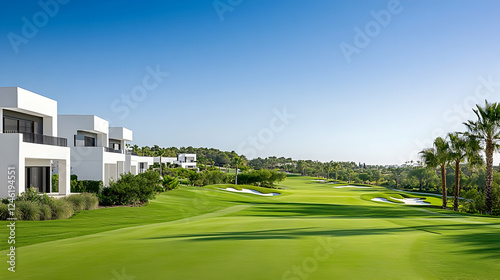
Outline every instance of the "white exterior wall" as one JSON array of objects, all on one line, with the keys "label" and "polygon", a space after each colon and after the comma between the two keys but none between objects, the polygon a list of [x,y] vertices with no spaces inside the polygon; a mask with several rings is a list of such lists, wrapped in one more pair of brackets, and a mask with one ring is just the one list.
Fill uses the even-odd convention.
[{"label": "white exterior wall", "polygon": [[[58,120],[57,111],[57,103],[56,101],[26,90],[18,87],[0,87],[0,111],[6,109],[43,118],[43,134],[56,137],[57,135],[57,124]],[[0,121],[0,131],[3,132],[3,121]],[[3,111],[0,116],[3,120]]]},{"label": "white exterior wall", "polygon": [[179,165],[183,168],[197,168],[196,155],[197,154],[179,154],[178,157],[178,161],[177,159],[174,163]]},{"label": "white exterior wall", "polygon": [[[170,163],[172,164],[178,159],[175,157],[161,157],[161,160],[162,164]],[[154,157],[154,163],[160,163],[160,157]]]},{"label": "white exterior wall", "polygon": [[58,120],[58,133],[60,136],[68,139],[68,146],[73,147],[74,145],[73,140],[78,131],[88,132],[92,133],[97,134],[96,145],[99,147],[108,147],[109,141],[108,142],[109,128],[109,122],[103,119],[93,115],[59,115]]},{"label": "white exterior wall", "polygon": [[0,183],[0,197],[7,197],[7,168],[11,166],[16,167],[16,185],[17,193],[19,194],[25,191],[25,167],[30,166],[43,166],[50,167],[51,160],[59,160],[59,195],[65,195],[70,193],[70,149],[65,147],[28,143],[23,142],[23,135],[16,133],[0,133],[0,153],[2,156],[0,162]]}]

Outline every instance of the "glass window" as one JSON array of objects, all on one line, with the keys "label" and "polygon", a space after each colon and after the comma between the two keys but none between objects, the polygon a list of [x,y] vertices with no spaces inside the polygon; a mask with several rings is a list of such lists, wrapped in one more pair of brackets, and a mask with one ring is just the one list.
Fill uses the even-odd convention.
[{"label": "glass window", "polygon": [[15,119],[10,118],[6,117],[4,117],[3,120],[3,128],[5,132],[18,132],[18,121]]},{"label": "glass window", "polygon": [[32,133],[34,132],[33,128],[34,129],[33,121],[21,120],[19,120],[19,132],[23,132]]},{"label": "glass window", "polygon": [[96,144],[95,138],[90,137],[86,136],[84,137],[85,141],[85,146],[94,146],[95,148]]}]

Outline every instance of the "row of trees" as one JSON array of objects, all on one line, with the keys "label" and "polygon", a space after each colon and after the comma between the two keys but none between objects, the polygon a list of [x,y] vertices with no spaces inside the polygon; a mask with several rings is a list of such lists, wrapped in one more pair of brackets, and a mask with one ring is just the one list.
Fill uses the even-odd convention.
[{"label": "row of trees", "polygon": [[175,157],[179,154],[184,153],[192,153],[197,155],[197,160],[203,164],[208,164],[223,167],[228,164],[236,157],[242,158],[242,160],[246,161],[246,157],[243,155],[239,155],[234,151],[228,152],[213,148],[195,148],[190,146],[177,148],[178,147],[168,147],[166,148],[155,145],[151,147],[148,146],[140,147],[138,145],[134,145],[129,147],[132,151],[142,156],[154,156],[171,157]]},{"label": "row of trees", "polygon": [[486,159],[484,199],[485,197],[485,212],[492,215],[493,203],[493,158],[494,152],[500,150],[500,105],[497,103],[488,103],[486,100],[484,108],[478,105],[473,110],[478,120],[469,120],[464,123],[467,129],[467,132],[455,132],[448,134],[447,139],[439,137],[435,139],[433,147],[423,150],[421,154],[426,166],[434,169],[439,166],[441,175],[441,185],[443,200],[442,208],[447,209],[447,201],[446,197],[447,193],[446,166],[452,164],[455,171],[454,210],[458,211],[460,189],[461,167],[461,163],[467,163],[471,169],[476,168],[480,168],[484,163],[482,156],[483,151]]}]

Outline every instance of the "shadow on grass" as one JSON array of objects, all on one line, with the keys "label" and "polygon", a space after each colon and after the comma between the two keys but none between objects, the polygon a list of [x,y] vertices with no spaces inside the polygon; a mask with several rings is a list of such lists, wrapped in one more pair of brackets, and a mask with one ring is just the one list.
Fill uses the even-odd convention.
[{"label": "shadow on grass", "polygon": [[480,255],[484,258],[500,258],[500,231],[498,230],[495,232],[485,232],[469,234],[457,235],[448,236],[447,239],[451,242],[455,243],[457,250],[454,252],[458,254],[463,254]]},{"label": "shadow on grass", "polygon": [[[476,229],[478,225],[450,224],[446,225],[427,225],[402,227],[380,228],[341,229],[329,229],[312,227],[300,228],[290,228],[263,230],[249,231],[214,232],[208,233],[172,235],[158,236],[141,239],[146,240],[171,239],[181,238],[187,241],[220,241],[237,240],[241,241],[256,240],[288,240],[314,236],[321,237],[344,237],[355,236],[378,235],[387,235],[418,231],[433,235],[442,236],[442,234],[452,233],[458,230],[465,230]],[[498,254],[498,246],[489,247],[483,246],[490,242],[493,243],[494,239],[499,237],[498,234],[488,234],[488,241],[478,240],[473,241],[472,237],[460,243],[476,242],[469,247],[471,252],[480,253],[485,253]],[[453,242],[457,241],[455,236],[450,236]],[[488,226],[491,224],[483,224],[479,226]],[[467,238],[467,234],[459,237],[463,237]],[[481,252],[481,247],[484,247]]]},{"label": "shadow on grass", "polygon": [[[398,205],[382,205],[378,206],[358,205],[319,204],[313,203],[271,203],[264,202],[260,203],[254,203],[252,207],[233,215],[244,216],[273,217],[290,218],[306,217],[311,218],[345,218],[354,219],[359,218],[363,219],[368,218],[372,218],[376,219],[383,218],[387,218],[402,219],[410,217],[425,217],[430,218],[434,217],[447,218],[456,218],[453,216],[448,216],[430,211],[426,212],[422,211],[417,211],[412,207],[401,207]],[[234,201],[238,203],[246,203],[239,201]]]}]

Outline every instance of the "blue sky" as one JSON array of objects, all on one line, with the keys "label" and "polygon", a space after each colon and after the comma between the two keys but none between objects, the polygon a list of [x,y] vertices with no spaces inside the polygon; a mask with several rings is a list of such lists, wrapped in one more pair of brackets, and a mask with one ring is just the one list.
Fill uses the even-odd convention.
[{"label": "blue sky", "polygon": [[[233,0],[205,1],[69,1],[65,4],[50,5],[51,16],[35,1],[1,1],[0,9],[0,86],[19,86],[57,100],[60,114],[94,114],[109,120],[113,126],[126,126],[134,131],[134,144],[143,145],[212,147],[262,157],[275,155],[303,159],[365,162],[371,164],[403,163],[437,136],[462,128],[460,122],[472,117],[470,107],[486,97],[491,101],[499,101],[500,84],[500,19],[497,14],[500,1],[475,1],[293,1]],[[356,28],[370,34],[368,43],[355,45]],[[340,46],[343,42],[358,49],[348,62]],[[275,114],[284,110],[292,116],[283,124]],[[373,13],[387,15],[382,24],[377,23]],[[151,70],[161,72],[157,80],[147,78]],[[34,32],[27,29],[24,17],[38,29]],[[213,3],[229,9],[218,13]],[[149,89],[144,89],[145,78]],[[41,3],[59,3],[50,0]]]}]

